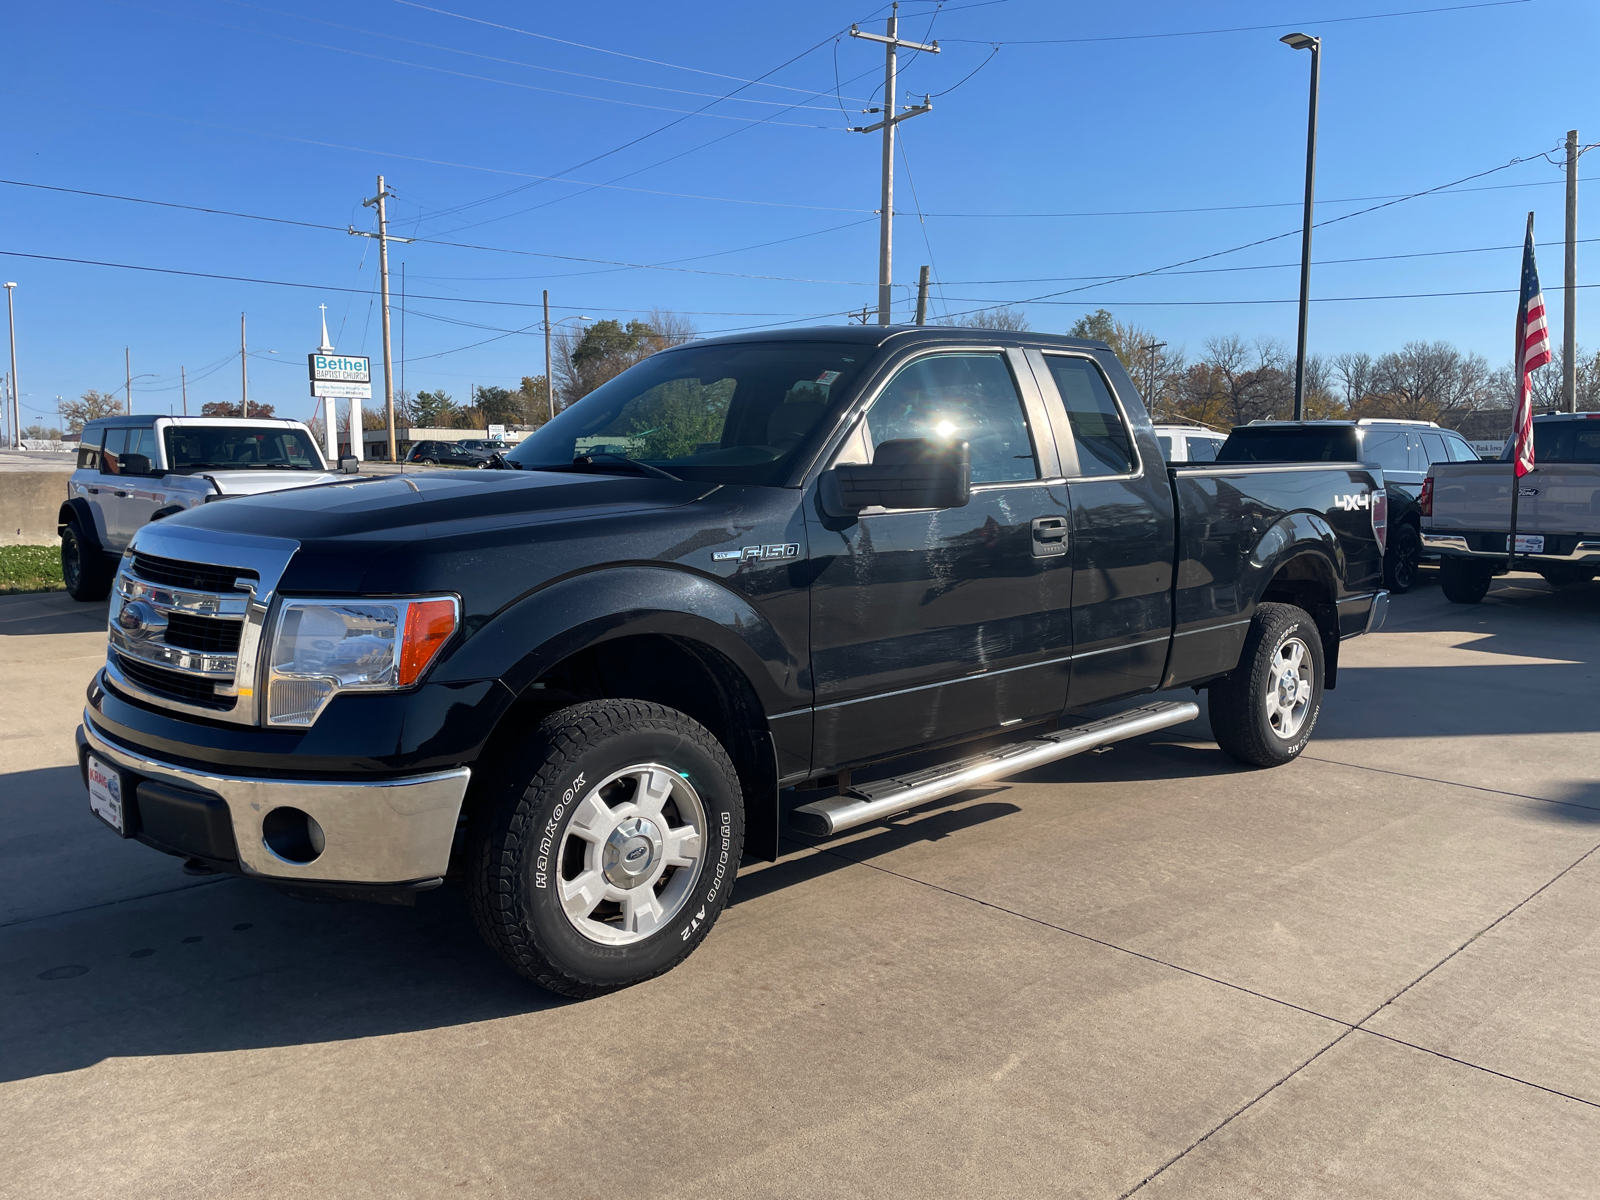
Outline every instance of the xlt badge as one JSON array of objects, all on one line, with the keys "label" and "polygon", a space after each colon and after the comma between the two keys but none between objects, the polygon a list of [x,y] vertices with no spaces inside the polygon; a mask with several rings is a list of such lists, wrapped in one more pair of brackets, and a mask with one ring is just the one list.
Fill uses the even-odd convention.
[{"label": "xlt badge", "polygon": [[736,561],[742,563],[754,561],[777,560],[798,558],[799,544],[770,544],[759,546],[748,546],[737,550],[715,551],[712,556],[714,562]]}]

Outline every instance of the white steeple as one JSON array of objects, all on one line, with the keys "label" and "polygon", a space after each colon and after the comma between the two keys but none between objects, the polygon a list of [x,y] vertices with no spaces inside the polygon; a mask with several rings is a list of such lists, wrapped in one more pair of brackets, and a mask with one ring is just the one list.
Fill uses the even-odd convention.
[{"label": "white steeple", "polygon": [[335,348],[330,344],[326,322],[326,305],[324,304],[318,306],[322,311],[321,315],[322,327],[322,336],[318,351],[324,353],[332,352]]}]

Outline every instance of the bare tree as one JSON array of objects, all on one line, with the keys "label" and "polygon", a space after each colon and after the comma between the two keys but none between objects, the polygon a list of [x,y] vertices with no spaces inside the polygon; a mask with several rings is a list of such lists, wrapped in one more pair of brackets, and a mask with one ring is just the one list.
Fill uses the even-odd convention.
[{"label": "bare tree", "polygon": [[1463,353],[1445,341],[1424,342],[1416,341],[1406,344],[1400,351],[1384,354],[1374,361],[1367,392],[1351,406],[1359,416],[1428,420],[1456,426],[1468,414],[1492,402],[1494,394],[1490,369],[1481,354]]},{"label": "bare tree", "polygon": [[90,389],[84,393],[79,400],[71,401],[62,400],[59,404],[59,413],[70,434],[76,436],[87,422],[109,416],[120,415],[123,411],[122,402],[113,395]]},{"label": "bare tree", "polygon": [[945,318],[940,324],[956,327],[1006,331],[1028,331],[1031,326],[1025,314],[1018,308],[1008,305],[969,313],[956,317]]}]

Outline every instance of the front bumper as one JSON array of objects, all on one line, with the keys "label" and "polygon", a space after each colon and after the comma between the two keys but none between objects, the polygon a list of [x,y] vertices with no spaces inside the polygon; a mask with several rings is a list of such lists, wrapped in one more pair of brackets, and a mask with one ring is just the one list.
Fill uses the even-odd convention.
[{"label": "front bumper", "polygon": [[[1454,557],[1474,558],[1504,562],[1508,556],[1505,550],[1485,550],[1472,548],[1469,538],[1463,534],[1449,534],[1424,531],[1421,536],[1424,550]],[[1600,567],[1600,540],[1586,538],[1578,541],[1572,551],[1565,553],[1520,553],[1515,556],[1519,561],[1576,564],[1590,564]]]},{"label": "front bumper", "polygon": [[[137,799],[138,784],[145,781],[174,786],[205,800],[221,799],[231,820],[239,873],[289,883],[379,885],[400,885],[444,876],[471,772],[464,767],[427,774],[368,781],[315,781],[240,777],[195,770],[156,759],[118,745],[99,732],[88,709],[77,734],[80,751],[112,764],[125,774],[124,793]],[[321,828],[326,844],[310,862],[296,862],[280,856],[266,844],[262,823],[271,811],[287,806],[308,814]]]}]

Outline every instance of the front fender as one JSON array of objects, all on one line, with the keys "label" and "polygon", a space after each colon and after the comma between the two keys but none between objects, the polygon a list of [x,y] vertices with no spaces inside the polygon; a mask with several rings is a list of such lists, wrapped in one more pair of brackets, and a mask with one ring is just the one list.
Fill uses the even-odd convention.
[{"label": "front fender", "polygon": [[430,679],[441,683],[496,678],[518,694],[554,664],[587,646],[623,637],[645,634],[662,634],[701,643],[717,651],[735,664],[750,682],[767,714],[785,712],[811,703],[809,675],[794,647],[786,645],[772,624],[743,597],[716,580],[679,568],[640,565],[599,569],[549,584],[503,609],[436,668]]}]

